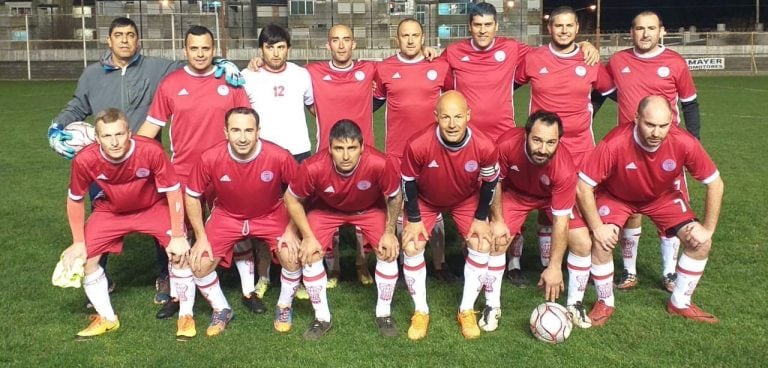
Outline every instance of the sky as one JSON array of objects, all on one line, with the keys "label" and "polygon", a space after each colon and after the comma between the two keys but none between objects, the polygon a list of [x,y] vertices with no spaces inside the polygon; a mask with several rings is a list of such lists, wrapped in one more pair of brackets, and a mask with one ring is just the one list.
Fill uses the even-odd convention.
[{"label": "sky", "polygon": [[[605,31],[615,30],[620,31],[628,30],[632,19],[636,13],[646,10],[653,10],[660,14],[668,31],[675,31],[680,27],[687,27],[694,24],[700,31],[715,29],[718,23],[725,23],[727,29],[749,27],[749,31],[754,29],[756,0],[646,0],[642,1],[620,0],[601,0],[601,29]],[[559,5],[568,5],[576,9],[596,4],[596,0],[543,0],[545,14]],[[761,0],[760,5],[760,23],[768,24],[768,0]],[[588,25],[590,29],[594,28],[594,20],[589,19],[589,10],[578,11],[583,28],[585,22],[593,22]]]}]

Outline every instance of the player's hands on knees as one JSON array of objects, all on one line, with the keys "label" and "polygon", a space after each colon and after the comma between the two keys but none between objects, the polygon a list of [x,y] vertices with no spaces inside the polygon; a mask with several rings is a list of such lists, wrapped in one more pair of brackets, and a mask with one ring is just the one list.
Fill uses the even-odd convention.
[{"label": "player's hands on knees", "polygon": [[582,49],[584,56],[584,60],[586,64],[590,66],[595,65],[600,61],[600,57],[599,50],[593,45],[589,41],[584,41],[579,43],[579,45]]},{"label": "player's hands on knees", "polygon": [[710,242],[714,231],[711,231],[698,222],[693,222],[686,225],[679,231],[678,236],[682,241],[690,247],[697,249]]},{"label": "player's hands on knees", "polygon": [[490,227],[493,239],[493,248],[492,250],[497,252],[507,246],[511,242],[512,238],[508,227],[504,221],[493,221],[490,223]]},{"label": "player's hands on knees", "polygon": [[376,250],[377,256],[381,259],[387,262],[391,262],[396,260],[399,254],[399,246],[398,242],[397,237],[394,233],[390,232],[385,232],[380,239],[378,246]]},{"label": "player's hands on knees", "polygon": [[299,257],[303,265],[309,264],[313,258],[314,255],[322,252],[322,246],[315,237],[306,237],[301,241],[301,245],[299,251]]},{"label": "player's hands on knees", "polygon": [[179,265],[182,265],[187,262],[190,249],[188,241],[183,235],[179,237],[172,237],[167,247],[166,248],[166,252],[171,263]]},{"label": "player's hands on knees", "polygon": [[296,232],[289,229],[286,229],[282,236],[278,238],[278,243],[277,247],[279,252],[283,251],[287,252],[288,259],[292,262],[299,263],[300,240]]},{"label": "player's hands on knees", "polygon": [[199,271],[203,269],[202,264],[202,259],[207,255],[208,259],[212,262],[214,261],[212,254],[213,253],[211,244],[206,237],[201,237],[196,240],[194,245],[191,249],[189,253],[189,261],[194,272],[195,271]]},{"label": "player's hands on knees", "polygon": [[595,244],[605,251],[609,252],[613,250],[618,241],[619,237],[619,227],[613,224],[602,224],[593,230],[592,237]]},{"label": "player's hands on knees", "polygon": [[417,245],[421,237],[426,241],[430,240],[429,239],[429,234],[426,229],[422,220],[417,222],[408,222],[404,227],[402,235],[402,242],[403,246],[412,242]]},{"label": "player's hands on knees", "polygon": [[482,248],[482,242],[485,242],[490,245],[494,243],[493,235],[488,221],[483,220],[473,219],[467,234],[465,238],[467,242],[473,237],[477,237],[478,243]]},{"label": "player's hands on knees", "polygon": [[247,68],[252,71],[257,72],[263,67],[264,63],[263,59],[259,56],[255,56],[250,60],[248,65]]},{"label": "player's hands on knees", "polygon": [[547,266],[542,273],[537,287],[544,289],[544,296],[547,301],[555,302],[564,288],[563,275],[560,267]]},{"label": "player's hands on knees", "polygon": [[87,253],[86,246],[84,242],[75,242],[65,249],[62,254],[63,262],[64,266],[70,269],[77,264],[84,264],[87,258]]}]

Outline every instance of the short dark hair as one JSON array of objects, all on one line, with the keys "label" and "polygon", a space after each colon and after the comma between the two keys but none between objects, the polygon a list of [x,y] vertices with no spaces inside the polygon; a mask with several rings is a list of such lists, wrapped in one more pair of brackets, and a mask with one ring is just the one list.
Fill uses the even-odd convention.
[{"label": "short dark hair", "polygon": [[489,15],[493,16],[494,23],[497,21],[497,13],[496,9],[493,4],[488,3],[484,2],[479,2],[481,3],[469,4],[469,21],[470,25],[475,16],[484,16]]},{"label": "short dark hair", "polygon": [[559,6],[551,11],[551,12],[548,19],[548,25],[552,25],[555,17],[564,14],[573,14],[575,19],[576,19],[576,23],[578,23],[578,17],[575,11],[572,7],[568,6]]},{"label": "short dark hair", "polygon": [[362,133],[360,127],[353,121],[349,119],[343,119],[336,122],[333,126],[330,131],[329,143],[334,140],[340,140],[342,141],[350,139],[351,140],[357,140],[361,146],[364,144]]},{"label": "short dark hair", "polygon": [[287,46],[291,48],[291,41],[289,32],[283,27],[279,25],[273,23],[269,24],[262,29],[259,35],[258,42],[258,47],[262,47],[264,44],[271,45],[275,44],[279,42],[286,42]]},{"label": "short dark hair", "polygon": [[213,33],[206,27],[201,25],[193,25],[185,32],[184,39],[184,45],[186,45],[189,36],[192,35],[199,36],[207,34],[211,37],[212,40],[215,40]]},{"label": "short dark hair", "polygon": [[136,25],[134,21],[128,18],[124,17],[118,17],[113,20],[110,25],[108,34],[111,35],[114,29],[120,27],[131,26],[138,37],[139,36],[139,32]]},{"label": "short dark hair", "polygon": [[256,127],[259,128],[260,124],[260,119],[259,115],[253,108],[247,107],[234,107],[227,111],[225,115],[225,127],[228,127],[229,117],[234,114],[251,115],[255,118],[256,123]]},{"label": "short dark hair", "polygon": [[650,16],[655,15],[659,21],[659,27],[663,27],[663,23],[662,19],[659,14],[653,11],[649,10],[644,10],[636,15],[633,19],[631,25],[634,29],[635,23],[635,19],[640,16]]},{"label": "short dark hair", "polygon": [[420,22],[416,19],[411,17],[409,17],[402,19],[398,24],[397,31],[399,36],[399,31],[401,26],[406,23],[411,22],[418,24],[421,31],[423,34],[423,27]]},{"label": "short dark hair", "polygon": [[534,124],[539,121],[548,126],[556,124],[558,128],[558,138],[561,138],[563,135],[563,127],[561,118],[555,113],[543,110],[538,110],[529,116],[525,126],[526,135],[529,135],[531,131]]}]

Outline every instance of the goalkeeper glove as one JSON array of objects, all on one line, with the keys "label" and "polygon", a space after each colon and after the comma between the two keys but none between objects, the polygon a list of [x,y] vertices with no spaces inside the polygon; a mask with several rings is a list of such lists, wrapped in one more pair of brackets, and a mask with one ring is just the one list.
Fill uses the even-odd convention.
[{"label": "goalkeeper glove", "polygon": [[216,57],[212,60],[215,67],[215,77],[219,78],[224,75],[227,83],[234,87],[239,87],[244,85],[245,81],[240,72],[240,69],[232,62],[224,58],[220,57]]},{"label": "goalkeeper glove", "polygon": [[72,159],[75,154],[75,149],[70,146],[65,142],[72,139],[72,135],[69,133],[63,130],[63,125],[53,121],[49,127],[47,135],[48,135],[49,146],[58,154],[68,159]]}]

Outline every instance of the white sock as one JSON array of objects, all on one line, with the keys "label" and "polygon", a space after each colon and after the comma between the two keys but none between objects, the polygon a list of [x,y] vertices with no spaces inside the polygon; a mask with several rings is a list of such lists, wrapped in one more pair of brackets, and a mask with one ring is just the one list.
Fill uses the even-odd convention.
[{"label": "white sock", "polygon": [[209,302],[213,310],[218,311],[225,309],[231,309],[231,308],[224,295],[221,289],[218,276],[215,270],[209,274],[201,278],[194,278],[194,281],[201,293]]},{"label": "white sock", "polygon": [[506,260],[506,254],[499,255],[489,255],[488,268],[484,284],[486,305],[495,308],[500,308],[501,304],[500,300],[501,294],[501,288]]},{"label": "white sock", "polygon": [[551,248],[551,244],[552,226],[541,226],[538,232],[538,236],[540,256],[541,263],[543,267],[547,267],[549,263],[550,257]]},{"label": "white sock", "polygon": [[662,276],[666,276],[666,275],[671,273],[675,273],[675,269],[677,264],[678,258],[678,254],[680,242],[679,238],[675,237],[670,237],[660,236],[660,247],[662,259],[662,264],[663,268],[662,272]]},{"label": "white sock", "polygon": [[409,292],[414,302],[415,311],[429,314],[429,309],[427,304],[426,289],[426,267],[424,255],[424,250],[422,252],[412,257],[410,256],[405,256],[403,266],[403,274]]},{"label": "white sock", "polygon": [[614,305],[613,283],[614,267],[613,260],[608,263],[599,265],[592,263],[591,267],[591,271],[597,294],[598,300],[604,300],[607,306],[613,307]]},{"label": "white sock", "polygon": [[302,273],[301,269],[294,271],[290,271],[285,268],[282,268],[281,273],[281,286],[280,293],[277,304],[284,307],[288,307],[292,305],[293,298],[300,285]]},{"label": "white sock", "polygon": [[591,256],[579,256],[569,252],[567,256],[568,282],[568,288],[567,301],[566,305],[572,305],[583,300],[583,299],[590,275],[591,265]]},{"label": "white sock", "polygon": [[327,282],[327,276],[321,260],[304,266],[302,271],[304,284],[310,298],[313,307],[315,311],[315,318],[321,321],[330,322],[331,318],[326,292]]},{"label": "white sock", "polygon": [[522,233],[514,238],[511,245],[512,252],[507,268],[509,270],[517,269],[521,269],[520,261],[522,254],[523,250],[524,238]]},{"label": "white sock", "polygon": [[627,270],[628,273],[633,274],[637,274],[636,266],[639,241],[641,233],[641,227],[636,228],[626,228],[622,230],[622,237],[620,241],[623,261],[623,268]]},{"label": "white sock", "polygon": [[674,306],[678,308],[687,308],[691,303],[692,295],[703,273],[708,259],[696,260],[683,253],[680,257],[676,271],[677,277],[674,290],[671,297],[671,301]]},{"label": "white sock", "polygon": [[489,253],[482,253],[468,248],[468,253],[465,264],[464,273],[464,283],[462,299],[460,304],[459,311],[474,310],[474,305],[480,290],[484,287],[484,283],[488,268]]},{"label": "white sock", "polygon": [[99,268],[94,272],[84,277],[83,282],[85,292],[88,298],[93,305],[97,313],[102,317],[110,321],[114,321],[117,319],[110,301],[108,290],[108,282],[105,274],[103,268],[99,266]]},{"label": "white sock", "polygon": [[169,277],[170,275],[171,288],[176,290],[176,294],[179,301],[179,316],[180,318],[185,315],[193,315],[193,309],[196,292],[196,288],[191,268],[176,269],[171,267]]},{"label": "white sock", "polygon": [[376,317],[386,317],[391,315],[391,304],[398,276],[398,267],[396,261],[388,262],[377,259],[375,274],[375,278],[377,285],[377,292]]},{"label": "white sock", "polygon": [[241,280],[241,287],[243,295],[246,296],[250,295],[255,289],[255,274],[254,269],[255,265],[252,245],[250,241],[246,239],[236,244],[234,250],[233,259]]}]

